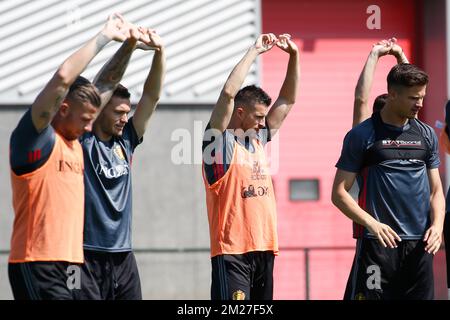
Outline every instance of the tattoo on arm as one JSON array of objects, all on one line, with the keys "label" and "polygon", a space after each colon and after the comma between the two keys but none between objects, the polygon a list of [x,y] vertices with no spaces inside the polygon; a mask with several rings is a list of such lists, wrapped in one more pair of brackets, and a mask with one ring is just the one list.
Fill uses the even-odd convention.
[{"label": "tattoo on arm", "polygon": [[110,42],[110,39],[104,35],[100,33],[96,40],[96,51],[97,53],[102,50],[104,46]]},{"label": "tattoo on arm", "polygon": [[109,62],[106,64],[99,74],[97,79],[95,80],[95,84],[100,91],[103,92],[115,86],[119,82],[122,77],[129,62],[132,53],[135,47],[131,45],[126,41],[119,49]]},{"label": "tattoo on arm", "polygon": [[55,109],[59,108],[61,104],[64,97],[65,96],[59,95],[56,98],[56,99],[54,107]]},{"label": "tattoo on arm", "polygon": [[39,116],[41,118],[44,120],[48,121],[50,119],[51,115],[51,113],[47,111],[43,111],[45,112],[41,112]]},{"label": "tattoo on arm", "polygon": [[49,110],[42,111],[39,115],[39,118],[43,119],[43,120],[48,122],[51,118],[53,113],[54,114],[57,111],[60,106],[64,96],[60,95],[59,94],[56,98],[55,102],[51,109]]},{"label": "tattoo on arm", "polygon": [[123,59],[115,59],[117,60],[114,64],[114,68],[111,69],[106,75],[105,80],[106,80],[113,83],[115,82],[119,82],[128,64],[129,60],[130,59],[126,59],[131,55],[128,55],[128,57],[124,56],[123,55]]}]

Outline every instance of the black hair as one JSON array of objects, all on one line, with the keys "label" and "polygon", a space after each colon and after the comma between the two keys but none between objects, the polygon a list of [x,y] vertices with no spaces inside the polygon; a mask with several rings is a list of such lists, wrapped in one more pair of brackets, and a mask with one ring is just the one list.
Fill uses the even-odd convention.
[{"label": "black hair", "polygon": [[269,95],[261,88],[254,85],[250,85],[243,88],[239,90],[235,97],[235,106],[253,107],[257,103],[266,105],[268,107],[271,103],[271,99]]},{"label": "black hair", "polygon": [[428,75],[423,71],[416,66],[411,64],[406,63],[402,63],[394,66],[390,71],[387,77],[388,92],[392,87],[407,87],[420,86],[427,85],[429,80]]},{"label": "black hair", "polygon": [[96,87],[87,79],[79,75],[76,80],[72,84],[69,89],[68,93],[66,97],[69,101],[72,99],[83,102],[89,102],[94,106],[98,108],[101,104],[101,100],[100,95]]}]

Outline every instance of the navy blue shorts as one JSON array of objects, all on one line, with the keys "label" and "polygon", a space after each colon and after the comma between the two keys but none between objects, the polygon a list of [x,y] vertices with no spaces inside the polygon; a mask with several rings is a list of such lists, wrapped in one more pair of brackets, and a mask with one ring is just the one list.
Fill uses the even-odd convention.
[{"label": "navy blue shorts", "polygon": [[344,296],[344,300],[430,300],[434,299],[433,255],[425,252],[425,242],[422,240],[404,240],[397,242],[398,248],[384,248],[377,239],[357,239],[356,252],[351,271]]},{"label": "navy blue shorts", "polygon": [[446,263],[447,279],[447,288],[450,288],[450,212],[446,212],[444,223],[444,230],[443,230],[445,246]]},{"label": "navy blue shorts", "polygon": [[211,298],[213,300],[273,300],[273,278],[274,256],[273,251],[262,251],[260,252],[251,252],[243,254],[228,254],[216,256],[211,258],[212,268]]},{"label": "navy blue shorts", "polygon": [[81,266],[78,264],[72,264],[68,262],[63,262],[58,261],[54,262],[38,262],[8,263],[8,275],[14,299],[19,300],[74,300],[74,293],[80,282],[80,272]]},{"label": "navy blue shorts", "polygon": [[84,250],[85,263],[81,267],[81,288],[74,293],[77,300],[141,300],[142,298],[140,279],[136,261],[133,252],[115,252],[113,253],[88,250]]}]

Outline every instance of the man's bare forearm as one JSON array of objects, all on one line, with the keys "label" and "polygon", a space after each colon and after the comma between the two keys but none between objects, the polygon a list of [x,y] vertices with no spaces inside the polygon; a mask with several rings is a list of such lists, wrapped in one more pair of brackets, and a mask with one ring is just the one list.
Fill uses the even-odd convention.
[{"label": "man's bare forearm", "polygon": [[253,45],[245,54],[243,58],[239,62],[233,69],[228,78],[222,90],[211,116],[210,122],[211,128],[220,130],[221,131],[225,130],[228,125],[232,115],[234,106],[234,99],[245,79],[251,66],[259,54],[256,48]]},{"label": "man's bare forearm", "polygon": [[91,61],[111,40],[111,39],[100,33],[93,38],[84,46],[70,56],[62,63],[57,72],[61,80],[67,87],[71,85],[80,74],[84,71],[87,66]]},{"label": "man's bare forearm", "polygon": [[49,124],[58,110],[68,91],[70,86],[83,71],[94,57],[98,54],[111,39],[100,32],[83,46],[65,60],[59,67],[49,82],[37,97],[32,106],[32,118],[35,129],[39,132]]},{"label": "man's bare forearm", "polygon": [[165,71],[165,55],[164,48],[160,48],[160,50],[155,52],[152,63],[151,69],[144,84],[143,94],[136,108],[133,118],[133,123],[138,137],[142,137],[146,131],[147,125],[156,107],[160,97]]},{"label": "man's bare forearm", "polygon": [[143,92],[143,96],[147,97],[152,101],[156,102],[159,100],[162,88],[165,72],[166,67],[165,58],[165,49],[161,48],[160,50],[155,51],[154,56],[152,61],[152,65],[147,78],[144,84]]},{"label": "man's bare forearm", "polygon": [[430,197],[430,216],[431,224],[437,226],[441,231],[443,228],[444,221],[445,215],[445,199],[443,195],[442,191],[437,190],[437,191],[432,193]]},{"label": "man's bare forearm", "polygon": [[286,75],[282,86],[280,90],[279,96],[285,100],[287,104],[294,104],[298,93],[299,80],[300,76],[299,57],[299,52],[295,52],[290,54]]},{"label": "man's bare forearm", "polygon": [[248,50],[244,56],[234,68],[230,74],[225,84],[223,89],[229,96],[234,97],[237,93],[242,85],[248,73],[251,66],[258,56],[259,55],[256,49],[252,46]]},{"label": "man's bare forearm", "polygon": [[114,55],[102,68],[95,78],[94,83],[100,93],[102,103],[102,107],[109,101],[114,91],[121,79],[127,67],[132,54],[136,46],[136,40],[132,39],[127,39],[122,45]]},{"label": "man's bare forearm", "polygon": [[373,217],[368,213],[363,210],[356,202],[347,191],[337,191],[333,190],[332,199],[333,204],[346,216],[354,222],[363,226],[366,227],[373,221]]},{"label": "man's bare forearm", "polygon": [[379,58],[375,52],[371,52],[368,57],[359,78],[355,91],[355,99],[359,100],[366,103],[369,97],[375,71],[376,66]]},{"label": "man's bare forearm", "polygon": [[353,127],[370,117],[371,111],[368,106],[368,101],[377,63],[379,58],[377,52],[371,52],[368,57],[365,64],[363,69],[359,77],[355,90],[354,106],[353,119]]},{"label": "man's bare forearm", "polygon": [[406,56],[403,51],[403,49],[400,54],[396,55],[397,64],[408,63],[409,63],[409,62]]}]

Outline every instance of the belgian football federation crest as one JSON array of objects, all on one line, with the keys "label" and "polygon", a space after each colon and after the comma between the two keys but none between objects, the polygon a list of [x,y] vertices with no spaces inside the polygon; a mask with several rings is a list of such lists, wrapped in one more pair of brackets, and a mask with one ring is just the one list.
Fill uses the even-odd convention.
[{"label": "belgian football federation crest", "polygon": [[359,293],[355,296],[355,300],[366,300],[366,298],[363,293]]},{"label": "belgian football federation crest", "polygon": [[235,300],[245,300],[245,293],[243,291],[239,290],[238,290],[234,292],[233,291],[232,299]]},{"label": "belgian football federation crest", "polygon": [[254,161],[253,164],[252,170],[252,174],[251,179],[254,180],[265,180],[267,176],[264,169],[261,165],[259,161]]},{"label": "belgian football federation crest", "polygon": [[125,157],[122,149],[120,145],[116,145],[114,148],[114,152],[119,159],[121,160],[125,160]]}]

